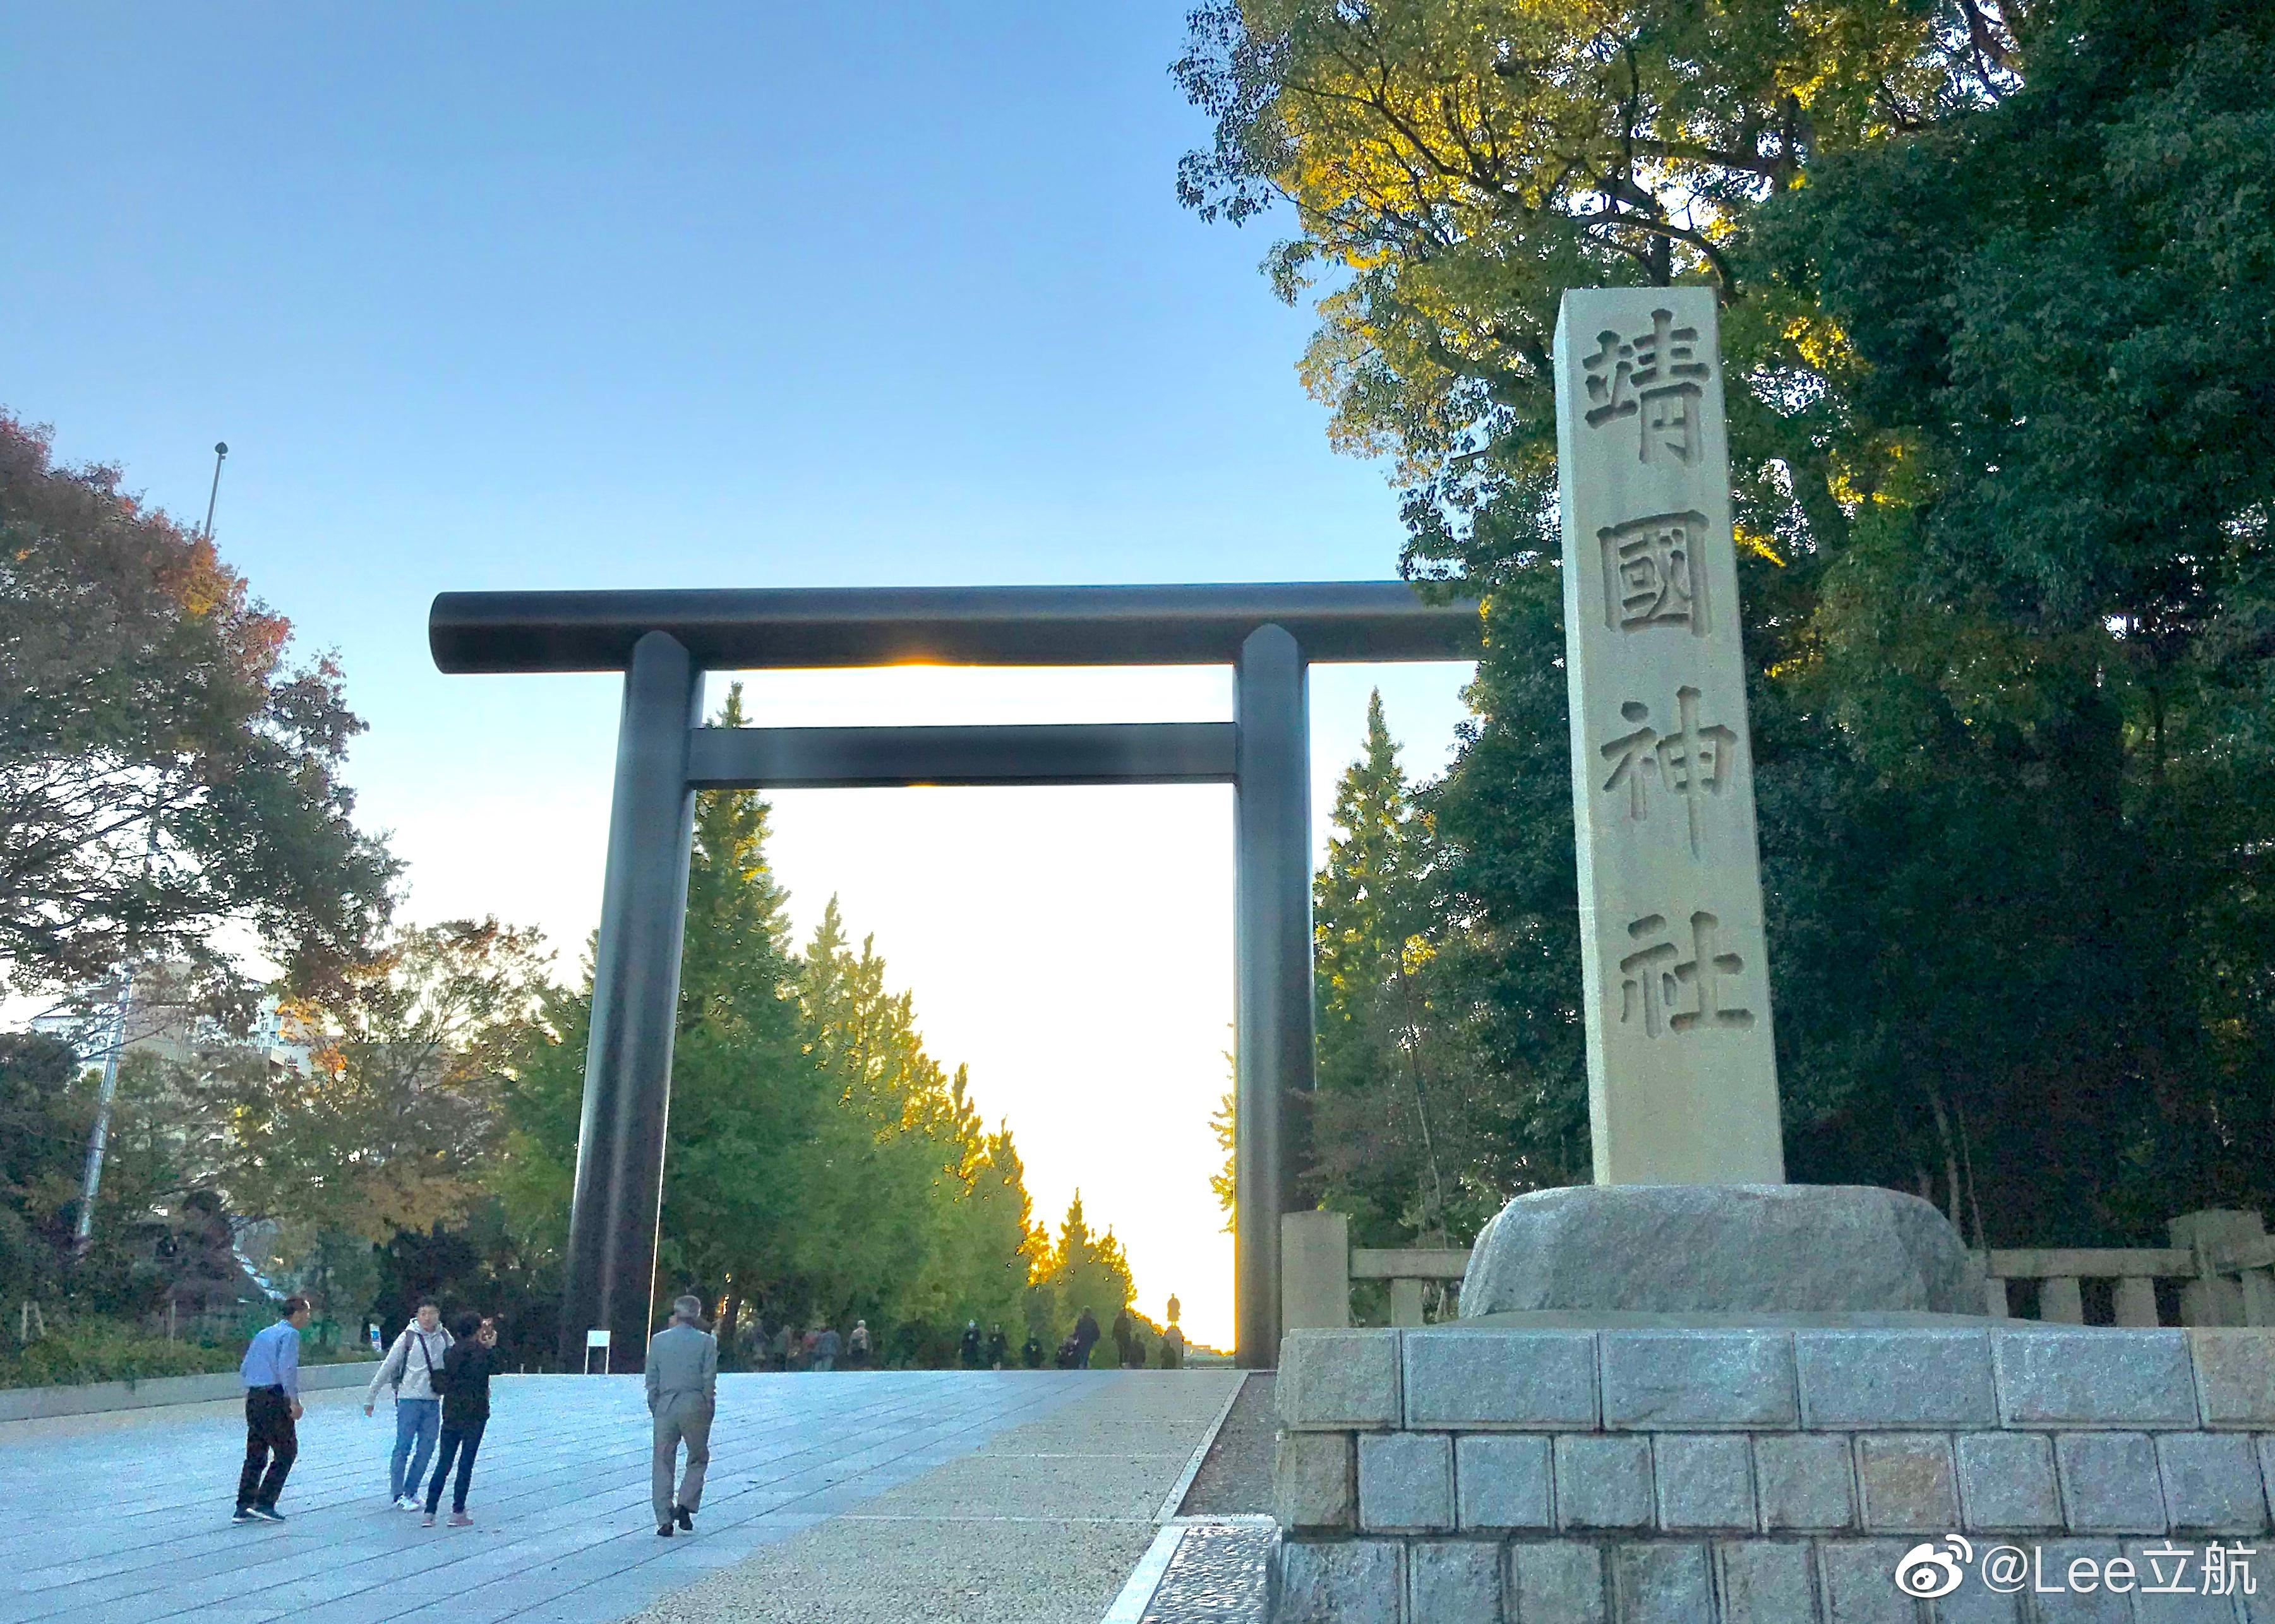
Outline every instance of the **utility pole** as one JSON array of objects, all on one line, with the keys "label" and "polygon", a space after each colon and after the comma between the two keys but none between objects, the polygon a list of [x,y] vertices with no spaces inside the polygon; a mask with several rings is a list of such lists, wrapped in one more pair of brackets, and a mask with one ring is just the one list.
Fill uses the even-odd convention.
[{"label": "utility pole", "polygon": [[[123,1050],[129,1040],[135,971],[132,960],[121,963],[121,983],[110,1044],[106,1056],[83,1178],[82,1194],[75,1225],[75,1250],[82,1253],[89,1244]],[[154,806],[148,825],[145,864],[146,880],[154,867],[158,835],[157,812]]]},{"label": "utility pole", "polygon": [[[131,963],[123,966],[111,1040],[104,1064],[83,1176],[82,1193],[75,1225],[75,1247],[82,1253],[89,1244],[117,1088],[121,1054],[128,1040],[135,971]],[[222,467],[229,449],[224,441],[215,443],[215,463],[202,538],[210,544]],[[154,865],[158,833],[155,808],[149,827],[145,873]]]},{"label": "utility pole", "polygon": [[88,1145],[80,1199],[75,1226],[75,1247],[83,1252],[91,1241],[94,1214],[100,1185],[122,1053],[127,1040],[132,1001],[133,972],[131,965],[122,969],[122,984],[116,1005],[116,1014],[98,1095],[97,1108]]}]

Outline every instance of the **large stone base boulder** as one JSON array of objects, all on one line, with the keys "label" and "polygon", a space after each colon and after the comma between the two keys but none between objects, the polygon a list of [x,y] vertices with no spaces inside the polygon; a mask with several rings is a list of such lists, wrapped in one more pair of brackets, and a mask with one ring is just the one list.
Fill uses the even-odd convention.
[{"label": "large stone base boulder", "polygon": [[1621,1314],[1984,1314],[1985,1300],[1979,1271],[1951,1224],[1933,1205],[1915,1197],[1877,1187],[1788,1185],[1580,1186],[1538,1192],[1513,1199],[1478,1238],[1460,1295],[1461,1318],[1548,1311]]}]

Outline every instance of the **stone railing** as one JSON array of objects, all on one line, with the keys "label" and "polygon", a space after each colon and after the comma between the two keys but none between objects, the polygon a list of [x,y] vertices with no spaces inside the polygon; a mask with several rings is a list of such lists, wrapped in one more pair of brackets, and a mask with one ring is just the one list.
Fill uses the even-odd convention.
[{"label": "stone railing", "polygon": [[2037,1292],[2037,1318],[2049,1323],[2086,1324],[2083,1282],[2098,1279],[2112,1282],[2113,1324],[2129,1327],[2155,1327],[2161,1324],[2156,1282],[2161,1279],[2196,1280],[2196,1258],[2189,1250],[2179,1249],[1995,1249],[1974,1255],[1985,1267],[1986,1311],[1994,1318],[2014,1318],[2011,1285],[2017,1281],[2035,1281]]},{"label": "stone railing", "polygon": [[1469,1249],[1351,1249],[1346,1214],[1315,1211],[1286,1214],[1282,1219],[1283,1328],[1343,1328],[1351,1325],[1350,1292],[1354,1282],[1387,1281],[1393,1326],[1419,1326],[1426,1323],[1426,1287],[1439,1283],[1449,1305],[1469,1264]]},{"label": "stone railing", "polygon": [[[2159,1311],[2158,1280],[2177,1281],[2178,1324],[2187,1326],[2275,1326],[2275,1243],[2256,1212],[2207,1210],[2170,1220],[2170,1247],[2135,1249],[1995,1249],[1974,1255],[1984,1266],[1987,1314],[2005,1319],[2015,1317],[2012,1283],[2024,1280],[2036,1285],[2038,1320],[2058,1324],[2086,1325],[2085,1281],[2111,1281],[2112,1323],[2121,1327],[2152,1328],[2168,1321]],[[1467,1249],[1352,1250],[1344,1214],[1321,1211],[1286,1214],[1282,1220],[1283,1327],[1334,1329],[1351,1326],[1350,1295],[1354,1282],[1388,1281],[1391,1326],[1417,1327],[1425,1324],[1426,1288],[1440,1283],[1449,1308],[1470,1257]]]},{"label": "stone railing", "polygon": [[1357,1249],[1349,1253],[1349,1276],[1352,1281],[1379,1280],[1388,1281],[1391,1326],[1417,1327],[1425,1324],[1425,1287],[1433,1281],[1444,1287],[1445,1318],[1448,1318],[1471,1255],[1467,1249]]},{"label": "stone railing", "polygon": [[2167,1225],[2172,1245],[2162,1249],[1996,1249],[1975,1255],[1984,1265],[1987,1313],[1997,1318],[2013,1317],[2011,1281],[2036,1282],[2039,1320],[2064,1324],[2086,1324],[2083,1281],[2111,1281],[2112,1320],[2119,1327],[2153,1327],[2162,1323],[2157,1282],[2177,1281],[2178,1323],[2190,1326],[2275,1326],[2275,1283],[2271,1283],[2271,1267],[2275,1265],[2275,1242],[2266,1236],[2263,1217],[2255,1212],[2211,1211],[2185,1214]]}]

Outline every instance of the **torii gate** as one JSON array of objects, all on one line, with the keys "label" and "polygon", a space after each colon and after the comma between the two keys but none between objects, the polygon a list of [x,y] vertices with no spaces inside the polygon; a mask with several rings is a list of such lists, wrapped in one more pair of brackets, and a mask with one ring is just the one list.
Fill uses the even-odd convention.
[{"label": "torii gate", "polygon": [[[1309,662],[1474,659],[1481,641],[1475,602],[1427,602],[1404,582],[1262,585],[441,593],[430,609],[429,647],[444,673],[625,672],[561,1327],[563,1365],[580,1368],[589,1329],[607,1328],[624,1369],[643,1353],[648,1334],[695,789],[863,786],[1231,782],[1236,793],[1236,1354],[1243,1367],[1274,1363],[1280,1332],[1280,1214],[1290,1205],[1293,1159],[1282,1151],[1288,1101],[1314,1083],[1307,673]],[[1235,669],[1235,721],[1212,723],[723,729],[702,725],[702,675],[709,669],[850,668],[911,662],[1016,666],[1230,664]]]}]

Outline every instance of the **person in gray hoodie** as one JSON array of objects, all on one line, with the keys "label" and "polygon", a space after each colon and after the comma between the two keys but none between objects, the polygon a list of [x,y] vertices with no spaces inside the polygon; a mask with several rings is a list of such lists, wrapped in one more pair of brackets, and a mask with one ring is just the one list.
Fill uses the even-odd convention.
[{"label": "person in gray hoodie", "polygon": [[397,1433],[389,1467],[390,1499],[396,1509],[409,1511],[419,1508],[415,1492],[440,1434],[442,1388],[438,1378],[453,1338],[441,1325],[439,1309],[432,1301],[420,1303],[414,1318],[393,1343],[368,1386],[363,1413],[372,1415],[382,1386],[395,1394]]}]

